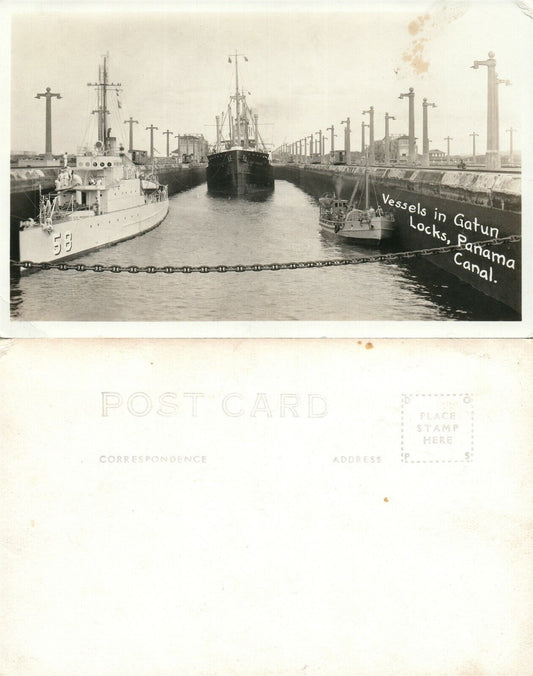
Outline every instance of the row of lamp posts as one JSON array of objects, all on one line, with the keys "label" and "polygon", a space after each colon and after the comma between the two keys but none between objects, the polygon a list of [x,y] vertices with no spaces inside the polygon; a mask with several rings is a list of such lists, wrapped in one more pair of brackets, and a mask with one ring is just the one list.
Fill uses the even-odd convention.
[{"label": "row of lamp posts", "polygon": [[[501,161],[499,147],[498,84],[511,85],[509,80],[499,79],[495,70],[496,64],[494,52],[490,51],[488,61],[474,61],[472,68],[477,69],[481,66],[486,66],[488,71],[487,94],[487,146],[485,164],[487,169],[501,169]],[[368,163],[375,164],[374,123],[374,109],[372,105],[368,110],[364,110],[361,114],[369,116],[368,123],[363,120],[361,124],[361,152],[363,158],[368,151]],[[399,99],[407,98],[409,102],[408,145],[408,164],[415,165],[417,160],[415,129],[415,95],[414,88],[410,87],[408,92],[400,94]],[[294,157],[307,158],[307,138],[310,138],[309,155],[313,158],[313,135],[290,144],[283,144],[274,152],[283,156],[289,155]],[[423,141],[422,166],[429,167],[430,163],[428,125],[428,108],[437,106],[424,98],[422,103],[423,113]],[[390,164],[390,147],[389,120],[396,118],[386,112],[385,117],[384,164]],[[344,146],[346,163],[351,165],[350,130],[350,117],[340,123],[346,125]],[[324,157],[323,136],[320,129],[318,145],[319,162]],[[510,132],[510,160],[513,156],[513,134],[516,130],[511,127],[505,131]],[[334,125],[326,129],[331,130],[331,155],[334,155]],[[476,150],[475,145],[477,133],[473,131],[473,162],[476,163]],[[447,158],[450,162],[450,142],[454,139],[447,135]],[[365,140],[365,129],[369,129],[369,143],[367,147]]]},{"label": "row of lamp posts", "polygon": [[[62,98],[60,94],[51,92],[51,88],[47,87],[44,93],[39,93],[34,97],[38,99],[46,98],[45,121],[45,157],[49,159],[52,158],[52,130],[51,99],[54,97],[60,99]],[[129,125],[129,152],[133,152],[133,125],[139,122],[131,117],[123,122]],[[154,130],[159,130],[153,124],[145,128],[150,131],[150,158],[154,157],[154,143],[153,134]],[[168,129],[162,134],[167,136],[166,149],[166,156],[170,157],[169,140],[169,136],[174,133]],[[179,138],[179,136],[174,136],[174,138]]]},{"label": "row of lamp posts", "polygon": [[[502,84],[509,85],[511,81],[497,78],[495,54],[491,50],[486,61],[474,61],[472,68],[477,69],[481,66],[486,66],[488,75],[487,86],[487,145],[485,165],[487,169],[499,169],[501,164],[499,140],[498,86]],[[309,138],[309,156],[318,155],[321,162],[324,155],[325,136],[320,130],[291,144],[284,144],[273,153],[307,158],[307,143]],[[408,98],[409,103],[408,163],[413,165],[417,162],[415,138],[414,88],[410,87],[408,92],[400,94],[399,99]],[[368,110],[363,111],[362,115],[369,115],[369,122],[361,121],[361,148],[363,157],[366,151],[365,130],[369,128],[368,160],[372,165],[375,161],[374,126],[374,109],[372,105]],[[48,86],[45,93],[38,93],[35,98],[46,98],[46,124],[45,157],[52,157],[52,138],[51,101],[53,97],[60,99],[62,95],[52,92]],[[426,167],[430,165],[427,108],[437,106],[423,98],[423,143],[422,166]],[[390,149],[389,120],[396,118],[385,113],[384,164],[390,163]],[[350,133],[350,117],[340,123],[346,125],[344,131],[344,144],[346,163],[351,164]],[[133,125],[139,122],[131,117],[123,122],[129,125],[129,152],[133,151]],[[153,132],[159,128],[152,124],[145,129],[150,131],[150,159],[154,156]],[[333,124],[326,130],[331,132],[330,143],[330,154],[334,155],[334,145],[335,133]],[[510,133],[510,158],[513,158],[513,134],[516,130],[511,127],[506,131]],[[166,149],[166,156],[169,157],[169,136],[174,133],[168,129],[162,134],[167,136]],[[473,161],[476,162],[475,138],[479,135],[473,131]],[[447,135],[447,156],[450,161],[450,141],[454,139]],[[318,135],[318,152],[314,152],[314,135]]]},{"label": "row of lamp posts", "polygon": [[[133,149],[133,124],[138,124],[138,120],[134,120],[130,115],[129,119],[124,121],[125,124],[129,124],[129,152],[132,153]],[[154,136],[153,132],[159,128],[153,124],[145,128],[150,131],[150,159],[153,159],[154,155]],[[167,137],[166,140],[166,158],[170,157],[170,143],[169,139],[173,132],[167,128],[162,134]],[[174,135],[174,138],[179,138],[179,136]]]}]

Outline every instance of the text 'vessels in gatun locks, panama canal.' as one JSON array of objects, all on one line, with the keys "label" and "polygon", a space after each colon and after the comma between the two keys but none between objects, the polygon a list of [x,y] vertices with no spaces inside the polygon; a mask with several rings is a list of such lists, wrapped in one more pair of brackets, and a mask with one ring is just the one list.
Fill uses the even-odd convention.
[{"label": "text 'vessels in gatun locks, panama canal.'", "polygon": [[[514,270],[516,269],[516,260],[504,254],[482,246],[482,244],[470,242],[465,234],[456,232],[457,242],[452,243],[462,245],[466,251],[484,259],[488,264],[483,265],[473,262],[466,257],[463,251],[458,251],[453,254],[453,260],[455,264],[489,282],[497,283],[492,263]],[[424,217],[428,216],[428,210],[418,202],[414,204],[394,199],[390,194],[382,193],[383,205],[409,212],[409,227],[432,238],[436,239],[443,244],[448,245],[452,244],[450,237],[442,228],[448,221],[447,215],[435,208],[432,216],[433,222],[428,224],[412,216]],[[499,238],[499,228],[492,226],[487,226],[479,222],[476,217],[472,220],[467,219],[463,213],[459,212],[453,217],[453,226],[472,233],[476,236],[485,236],[489,238]]]}]

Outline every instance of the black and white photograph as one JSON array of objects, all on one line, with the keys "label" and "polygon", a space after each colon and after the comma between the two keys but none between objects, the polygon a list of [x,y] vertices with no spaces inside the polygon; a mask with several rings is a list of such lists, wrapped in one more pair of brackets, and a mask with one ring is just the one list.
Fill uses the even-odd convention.
[{"label": "black and white photograph", "polygon": [[533,0],[158,0],[7,1],[0,3],[3,149],[1,205],[6,221],[0,244],[0,636],[0,676],[531,676],[533,661],[532,507],[533,349],[532,162]]},{"label": "black and white photograph", "polygon": [[67,335],[75,328],[90,336],[94,328],[120,326],[121,336],[169,327],[170,335],[215,335],[226,330],[253,336],[254,326],[284,327],[285,334],[304,335],[309,325],[317,335],[354,334],[369,324],[409,335],[452,334],[526,335],[530,312],[530,203],[528,174],[531,162],[531,3],[508,0],[492,2],[405,1],[392,3],[248,4],[156,5],[150,10],[140,6],[34,5],[9,12],[10,76],[10,235],[3,248],[9,260],[9,313],[3,330],[6,335]]}]

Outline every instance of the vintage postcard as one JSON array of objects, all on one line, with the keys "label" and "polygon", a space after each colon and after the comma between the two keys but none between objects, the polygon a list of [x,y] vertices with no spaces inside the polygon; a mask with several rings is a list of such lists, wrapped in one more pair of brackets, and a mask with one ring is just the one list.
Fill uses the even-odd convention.
[{"label": "vintage postcard", "polygon": [[130,336],[200,337],[479,336],[528,336],[532,335],[531,162],[532,3],[527,0],[465,1],[425,0],[375,3],[337,2],[241,3],[217,2],[117,3],[4,3],[2,28],[4,68],[4,234],[1,240],[2,284],[1,333],[7,337]]},{"label": "vintage postcard", "polygon": [[0,370],[2,584],[0,673],[10,676],[182,676],[443,676],[530,676],[532,668],[531,465],[532,407],[532,341],[523,340],[410,340],[204,341],[82,340],[3,341]]}]

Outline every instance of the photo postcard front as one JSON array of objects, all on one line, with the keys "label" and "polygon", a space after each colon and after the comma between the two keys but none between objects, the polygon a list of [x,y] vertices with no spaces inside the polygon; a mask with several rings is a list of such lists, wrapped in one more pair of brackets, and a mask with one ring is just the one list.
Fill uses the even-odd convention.
[{"label": "photo postcard front", "polygon": [[138,4],[88,7],[81,5],[4,5],[3,51],[10,68],[5,70],[6,174],[9,142],[10,227],[1,238],[4,288],[3,336],[263,337],[437,336],[531,336],[531,29],[533,22],[526,2],[421,2],[396,3],[294,3],[287,6],[211,3],[202,8],[179,2],[150,11]]}]

